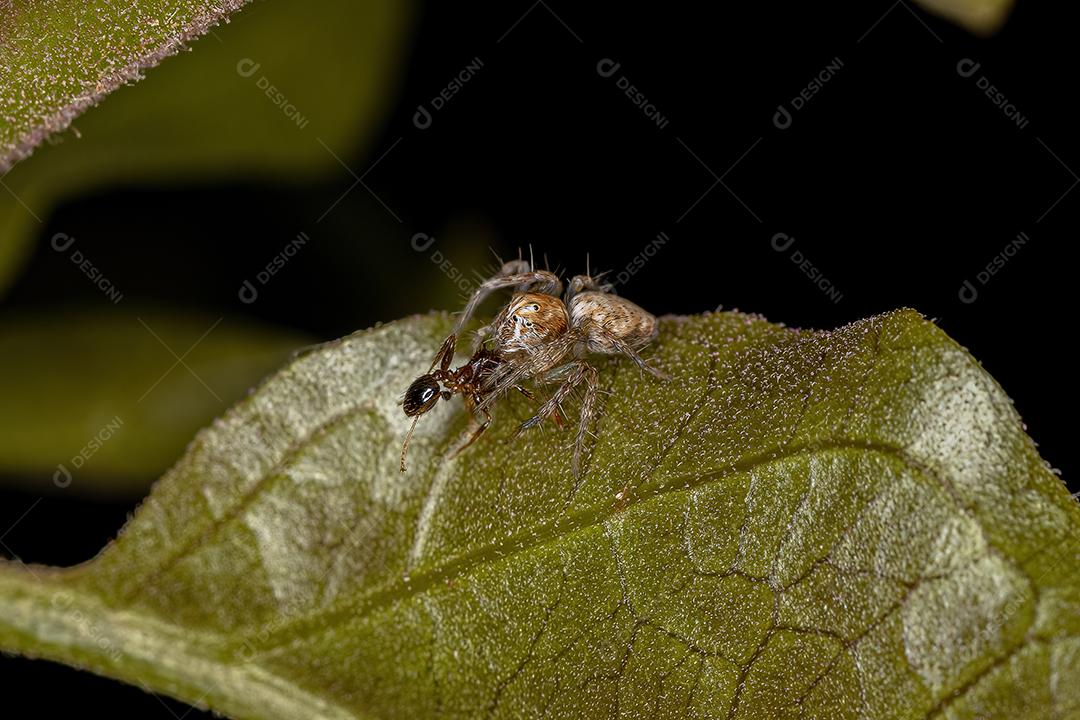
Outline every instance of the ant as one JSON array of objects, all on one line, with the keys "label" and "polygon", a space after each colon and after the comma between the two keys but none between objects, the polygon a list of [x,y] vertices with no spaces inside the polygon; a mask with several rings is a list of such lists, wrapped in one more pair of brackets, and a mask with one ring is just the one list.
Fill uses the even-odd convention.
[{"label": "ant", "polygon": [[[475,442],[490,425],[492,418],[489,409],[480,407],[489,392],[483,385],[493,372],[506,361],[499,353],[480,346],[468,361],[456,369],[451,370],[450,366],[455,353],[457,334],[451,334],[436,355],[428,372],[414,380],[403,396],[402,405],[406,416],[414,418],[402,447],[400,470],[406,472],[406,457],[408,446],[420,416],[430,411],[440,399],[449,400],[456,394],[462,395],[466,407],[476,425],[467,441],[450,454],[454,457]],[[535,401],[535,396],[524,387],[514,383],[513,387],[529,399]],[[561,428],[561,418],[556,414],[553,419]]]}]

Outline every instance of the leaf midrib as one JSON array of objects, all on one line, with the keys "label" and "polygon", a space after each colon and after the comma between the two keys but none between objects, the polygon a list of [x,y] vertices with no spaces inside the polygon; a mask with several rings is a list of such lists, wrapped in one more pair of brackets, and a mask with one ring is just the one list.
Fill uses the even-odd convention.
[{"label": "leaf midrib", "polygon": [[[291,643],[305,641],[336,628],[339,622],[360,617],[420,594],[435,586],[468,574],[473,568],[521,554],[607,522],[620,513],[668,494],[686,492],[776,463],[844,451],[876,454],[902,463],[906,468],[944,486],[938,475],[912,457],[902,448],[886,443],[853,439],[845,439],[823,443],[812,443],[761,453],[741,459],[727,467],[643,484],[635,495],[618,509],[607,503],[594,505],[577,513],[521,531],[498,542],[476,548],[428,569],[409,574],[408,580],[400,580],[359,598],[348,597],[318,611],[282,623],[272,637],[261,643],[253,642],[249,635],[229,645],[235,649],[243,644],[264,648],[268,655],[288,650]],[[988,551],[997,553],[1008,563],[1015,566],[1008,556],[988,544]],[[971,515],[971,510],[954,499],[957,511]]]}]

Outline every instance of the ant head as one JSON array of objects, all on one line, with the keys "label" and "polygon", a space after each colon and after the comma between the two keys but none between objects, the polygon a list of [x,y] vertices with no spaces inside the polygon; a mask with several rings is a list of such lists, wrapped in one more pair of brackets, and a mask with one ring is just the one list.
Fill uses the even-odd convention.
[{"label": "ant head", "polygon": [[427,412],[435,405],[440,396],[440,385],[433,375],[425,374],[417,378],[409,387],[405,393],[403,400],[403,409],[406,415],[410,417],[418,416]]}]

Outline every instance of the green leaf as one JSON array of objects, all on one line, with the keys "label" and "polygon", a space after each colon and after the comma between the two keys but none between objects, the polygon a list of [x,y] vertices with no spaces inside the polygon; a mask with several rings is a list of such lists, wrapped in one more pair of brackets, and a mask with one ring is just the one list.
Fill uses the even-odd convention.
[{"label": "green leaf", "polygon": [[157,64],[243,6],[246,0],[161,0],[123,5],[100,1],[54,0],[48,3],[8,2],[0,15],[0,31],[4,40],[0,52],[0,173],[6,171],[52,134],[66,129],[76,116],[122,85],[140,79],[143,71]]},{"label": "green leaf", "polygon": [[664,319],[651,357],[674,378],[663,384],[614,359],[598,363],[606,398],[582,481],[570,475],[570,430],[510,434],[532,409],[523,397],[501,400],[490,435],[453,460],[444,457],[466,428],[459,399],[439,406],[419,424],[407,475],[396,470],[406,420],[395,400],[427,363],[451,324],[446,315],[414,318],[355,335],[298,358],[206,431],[156,487],[115,543],[89,564],[66,570],[5,565],[0,572],[0,648],[82,666],[241,718],[619,717],[824,718],[1076,718],[1080,712],[1080,612],[1079,507],[1040,458],[1005,394],[965,351],[914,312],[900,311],[827,332],[791,330],[737,312]]},{"label": "green leaf", "polygon": [[347,159],[372,143],[393,103],[412,8],[409,4],[387,0],[322,0],[260,3],[238,14],[232,23],[212,29],[180,57],[167,59],[134,86],[118,88],[104,103],[80,116],[69,131],[57,135],[4,176],[7,164],[21,158],[20,140],[67,125],[45,122],[57,112],[67,120],[73,96],[111,88],[125,64],[172,47],[170,40],[218,10],[243,4],[237,0],[149,0],[133,4],[58,0],[48,3],[15,2],[15,9],[0,10],[0,176],[0,234],[5,245],[26,246],[58,201],[92,189],[130,184],[142,187],[237,180],[308,183],[316,174],[342,170],[331,152]]},{"label": "green leaf", "polygon": [[174,313],[129,308],[124,312],[74,310],[45,312],[0,321],[0,459],[0,472],[36,484],[38,490],[90,493],[142,493],[184,449],[193,434],[241,397],[309,340],[284,331],[200,315],[179,316]]},{"label": "green leaf", "polygon": [[18,241],[0,243],[0,298],[6,289],[19,274],[26,262],[31,248],[29,242]]}]

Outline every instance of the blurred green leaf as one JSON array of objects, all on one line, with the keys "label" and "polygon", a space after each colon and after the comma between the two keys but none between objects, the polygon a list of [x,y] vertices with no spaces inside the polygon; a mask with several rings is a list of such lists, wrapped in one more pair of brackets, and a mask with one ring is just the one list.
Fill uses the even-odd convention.
[{"label": "blurred green leaf", "polygon": [[177,458],[196,430],[218,416],[307,341],[287,332],[245,324],[239,326],[213,317],[130,311],[124,312],[78,311],[29,314],[0,323],[0,473],[37,484],[38,489],[65,489],[85,493],[140,493]]},{"label": "blurred green leaf", "polygon": [[18,275],[28,256],[31,244],[25,241],[15,241],[11,242],[0,242],[0,298],[4,291],[14,280]]},{"label": "blurred green leaf", "polygon": [[[165,61],[138,84],[114,91],[105,103],[79,117],[72,129],[54,138],[2,178],[8,191],[0,191],[0,238],[13,248],[29,242],[58,200],[100,187],[221,181],[242,178],[303,183],[322,172],[341,168],[331,151],[346,160],[371,145],[395,100],[398,76],[402,69],[411,4],[388,0],[315,0],[306,3],[258,2],[196,42],[191,52]],[[45,73],[63,73],[82,66],[81,55],[93,58],[92,67],[109,66],[94,44],[117,36],[144,49],[158,47],[153,38],[163,37],[192,16],[184,7],[209,7],[205,0],[159,0],[129,3],[56,1],[49,3],[16,2],[13,10],[0,5],[0,29],[5,41],[0,57],[8,67],[0,73],[0,102],[5,102],[0,133],[6,149],[25,130],[13,119],[29,112],[19,104],[26,101],[36,108],[56,92]],[[97,34],[96,19],[70,20],[75,8],[96,18],[113,30]],[[143,18],[138,24],[116,20],[124,11]]]},{"label": "blurred green leaf", "polygon": [[598,362],[606,398],[582,481],[569,473],[570,431],[510,435],[533,408],[522,397],[501,400],[492,433],[454,460],[446,457],[466,429],[459,401],[442,404],[420,422],[408,475],[396,469],[407,422],[395,398],[426,365],[451,324],[446,315],[414,318],[351,336],[297,359],[195,440],[185,457],[160,481],[119,538],[91,563],[67,570],[0,564],[0,649],[76,664],[240,718],[550,717],[555,718],[1075,718],[1079,715],[1080,621],[1080,509],[1035,451],[1006,395],[964,350],[914,312],[896,312],[828,332],[789,330],[737,312],[664,319],[652,357],[674,380],[657,383],[618,359]]},{"label": "blurred green leaf", "polygon": [[127,4],[98,0],[48,0],[44,2],[17,0],[0,6],[0,90],[0,172],[5,172],[51,135],[66,128],[77,115],[120,86],[140,79],[143,71],[155,65],[244,5],[246,0],[152,0]]},{"label": "blurred green leaf", "polygon": [[1013,6],[1013,0],[917,0],[925,9],[966,27],[970,31],[985,35],[991,34],[1000,28],[1008,16]]}]

